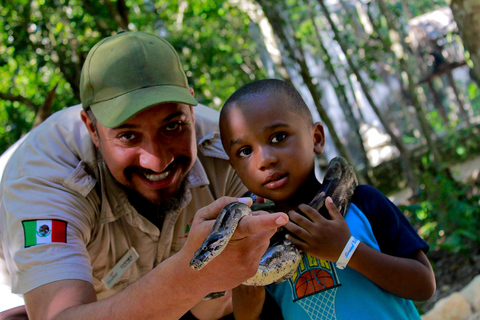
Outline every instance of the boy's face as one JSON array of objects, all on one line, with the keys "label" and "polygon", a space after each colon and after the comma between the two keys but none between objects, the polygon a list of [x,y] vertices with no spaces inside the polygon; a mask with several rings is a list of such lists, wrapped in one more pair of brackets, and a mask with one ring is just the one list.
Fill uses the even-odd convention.
[{"label": "boy's face", "polygon": [[232,165],[246,186],[251,192],[274,201],[284,201],[289,200],[308,178],[314,174],[314,163],[315,153],[323,153],[324,141],[323,126],[319,123],[311,125],[300,115],[291,111],[289,107],[290,99],[284,95],[272,95],[268,97],[256,95],[243,101],[241,106],[234,106],[220,124],[223,144]]}]

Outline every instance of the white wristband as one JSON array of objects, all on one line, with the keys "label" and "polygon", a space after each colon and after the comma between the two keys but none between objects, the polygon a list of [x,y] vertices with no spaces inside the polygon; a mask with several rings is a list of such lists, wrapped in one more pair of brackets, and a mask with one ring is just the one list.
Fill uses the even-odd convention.
[{"label": "white wristband", "polygon": [[347,265],[353,254],[357,248],[360,242],[360,241],[351,236],[336,263],[337,268],[340,269],[344,269]]}]

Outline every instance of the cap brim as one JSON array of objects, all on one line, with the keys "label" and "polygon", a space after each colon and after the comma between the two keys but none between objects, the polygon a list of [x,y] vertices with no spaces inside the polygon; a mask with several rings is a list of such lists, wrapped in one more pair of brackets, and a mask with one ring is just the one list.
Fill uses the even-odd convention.
[{"label": "cap brim", "polygon": [[182,103],[193,106],[197,105],[198,103],[191,93],[189,89],[184,87],[163,85],[161,86],[149,87],[135,90],[109,100],[95,103],[90,106],[98,122],[104,126],[110,128],[114,128],[119,126],[136,114],[145,109],[154,105],[171,102]]}]

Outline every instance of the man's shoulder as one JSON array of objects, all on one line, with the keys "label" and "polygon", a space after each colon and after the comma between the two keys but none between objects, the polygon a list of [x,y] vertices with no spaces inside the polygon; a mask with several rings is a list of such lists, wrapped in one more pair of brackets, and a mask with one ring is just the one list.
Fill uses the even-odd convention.
[{"label": "man's shoulder", "polygon": [[26,174],[47,176],[57,171],[60,176],[68,175],[76,168],[81,161],[86,163],[93,162],[95,158],[95,151],[94,146],[84,125],[80,118],[81,104],[56,112],[35,128],[3,154],[0,158],[0,163],[4,164],[0,169],[5,175],[9,175],[13,179]]},{"label": "man's shoulder", "polygon": [[218,126],[219,118],[219,111],[215,110],[204,105],[199,104],[193,108],[194,112],[197,141],[216,132],[219,132],[219,124]]},{"label": "man's shoulder", "polygon": [[225,160],[229,160],[224,150],[221,142],[218,122],[219,120],[219,112],[206,106],[199,104],[193,108],[196,122],[195,121],[196,137],[199,152],[204,156],[208,157],[219,158]]}]

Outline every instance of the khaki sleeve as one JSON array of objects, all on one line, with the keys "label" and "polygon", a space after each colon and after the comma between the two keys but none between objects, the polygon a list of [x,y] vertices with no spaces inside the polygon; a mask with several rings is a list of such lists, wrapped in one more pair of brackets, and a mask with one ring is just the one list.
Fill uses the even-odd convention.
[{"label": "khaki sleeve", "polygon": [[[23,294],[37,287],[50,282],[67,279],[79,279],[93,283],[90,259],[86,247],[91,235],[91,229],[94,223],[95,197],[89,195],[85,197],[60,183],[38,177],[27,176],[7,181],[2,184],[3,194],[0,205],[0,223],[5,260],[11,277],[13,292]],[[65,226],[55,229],[54,225]]]}]

